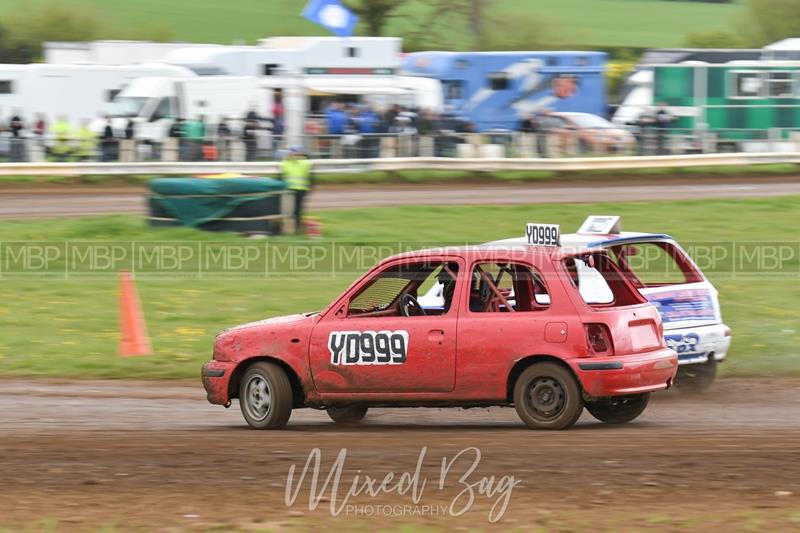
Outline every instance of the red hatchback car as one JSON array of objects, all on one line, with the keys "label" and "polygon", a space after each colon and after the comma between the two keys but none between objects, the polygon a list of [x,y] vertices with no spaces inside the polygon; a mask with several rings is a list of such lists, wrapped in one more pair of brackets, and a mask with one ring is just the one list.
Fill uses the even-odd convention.
[{"label": "red hatchback car", "polygon": [[[514,406],[522,420],[531,428],[562,429],[573,425],[584,409],[603,422],[622,423],[635,419],[645,408],[651,392],[669,387],[677,370],[677,355],[664,344],[660,314],[628,282],[605,251],[533,246],[482,246],[419,251],[389,257],[365,274],[323,311],[269,319],[225,330],[216,339],[212,361],[202,366],[203,383],[211,403],[229,406],[235,397],[249,426],[259,429],[284,427],[295,407],[323,408],[335,422],[353,423],[363,419],[369,407],[435,407]],[[610,297],[601,302],[586,303],[578,289],[577,267],[592,273]],[[444,283],[443,306],[423,309],[416,299],[435,283]]]}]

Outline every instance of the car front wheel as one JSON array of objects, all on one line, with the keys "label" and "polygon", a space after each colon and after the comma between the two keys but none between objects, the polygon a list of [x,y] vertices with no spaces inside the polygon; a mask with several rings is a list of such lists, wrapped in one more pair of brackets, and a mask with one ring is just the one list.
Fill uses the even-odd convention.
[{"label": "car front wheel", "polygon": [[516,411],[524,423],[533,429],[564,429],[574,424],[582,413],[583,405],[580,388],[575,378],[569,370],[555,363],[536,363],[525,369],[516,381],[513,394]]},{"label": "car front wheel", "polygon": [[239,388],[239,401],[242,414],[250,427],[256,429],[279,429],[286,425],[290,417],[292,409],[292,391],[290,382],[284,370],[274,363],[266,362],[258,362],[249,367],[242,378]]},{"label": "car front wheel", "polygon": [[644,411],[648,404],[650,396],[650,393],[617,397],[590,402],[586,402],[586,408],[592,416],[603,422],[611,424],[621,424],[629,422],[635,419]]},{"label": "car front wheel", "polygon": [[352,406],[336,407],[329,407],[326,411],[329,417],[334,421],[340,424],[354,424],[361,421],[366,416],[368,409],[366,406],[360,405],[350,405]]}]

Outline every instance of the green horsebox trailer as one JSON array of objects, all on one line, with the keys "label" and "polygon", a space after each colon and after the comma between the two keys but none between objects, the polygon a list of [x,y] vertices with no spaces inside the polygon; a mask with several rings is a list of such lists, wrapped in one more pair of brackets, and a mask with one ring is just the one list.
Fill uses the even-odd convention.
[{"label": "green horsebox trailer", "polygon": [[666,103],[675,119],[670,126],[674,133],[685,132],[687,136],[702,137],[706,151],[745,151],[750,152],[797,151],[800,146],[800,62],[766,61],[736,61],[722,64],[698,63],[654,66],[653,104]]}]

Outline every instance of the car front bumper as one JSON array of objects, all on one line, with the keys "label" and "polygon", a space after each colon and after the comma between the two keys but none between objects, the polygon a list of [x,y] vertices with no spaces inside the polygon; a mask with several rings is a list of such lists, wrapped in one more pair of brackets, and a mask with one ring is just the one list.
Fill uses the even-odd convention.
[{"label": "car front bumper", "polygon": [[586,395],[593,398],[619,396],[646,393],[668,388],[674,379],[678,365],[678,355],[668,347],[647,353],[623,356],[579,358],[568,361],[579,380]]},{"label": "car front bumper", "polygon": [[210,403],[215,404],[229,406],[230,402],[229,385],[232,374],[235,368],[235,363],[225,362],[213,360],[203,365],[201,375],[204,388],[207,394],[207,399]]}]

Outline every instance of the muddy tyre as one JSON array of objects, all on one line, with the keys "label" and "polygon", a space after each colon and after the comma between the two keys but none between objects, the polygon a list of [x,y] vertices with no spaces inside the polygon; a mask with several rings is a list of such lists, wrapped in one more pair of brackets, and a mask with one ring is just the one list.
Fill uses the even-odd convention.
[{"label": "muddy tyre", "polygon": [[249,367],[242,377],[239,388],[239,402],[242,413],[249,426],[254,429],[279,429],[286,425],[290,417],[292,409],[293,396],[290,382],[284,370],[278,365],[268,362],[258,362]]},{"label": "muddy tyre", "polygon": [[583,402],[579,385],[572,373],[567,369],[555,363],[536,363],[525,369],[516,381],[513,393],[514,404],[519,417],[529,428],[557,430],[564,429],[574,424],[582,414]]},{"label": "muddy tyre", "polygon": [[701,393],[707,390],[715,380],[717,369],[717,363],[712,356],[706,363],[694,364],[679,366],[675,380],[675,386],[682,392],[693,394]]},{"label": "muddy tyre", "polygon": [[341,424],[355,424],[361,421],[366,415],[368,410],[367,406],[361,405],[349,405],[351,406],[335,407],[329,407],[326,411],[329,417],[335,422]]},{"label": "muddy tyre", "polygon": [[586,408],[589,413],[597,419],[608,424],[623,424],[631,421],[637,418],[645,409],[649,403],[650,393],[617,397],[590,402],[586,402]]}]

